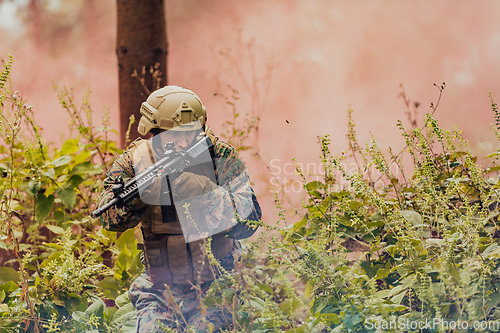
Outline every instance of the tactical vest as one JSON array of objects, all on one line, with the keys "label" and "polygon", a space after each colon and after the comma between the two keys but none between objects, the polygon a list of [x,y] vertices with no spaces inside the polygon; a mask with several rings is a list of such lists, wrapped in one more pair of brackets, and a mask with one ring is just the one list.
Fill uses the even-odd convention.
[{"label": "tactical vest", "polygon": [[[179,285],[188,285],[213,281],[215,277],[205,250],[203,240],[186,243],[178,216],[174,206],[148,206],[142,216],[141,223],[134,231],[138,242],[138,248],[143,248],[145,253],[144,257],[153,285],[158,288],[163,289],[165,284],[170,286]],[[128,147],[133,156],[136,172],[140,172],[154,164],[154,155],[150,140],[136,140]],[[221,259],[229,255],[235,246],[234,239],[225,237],[221,234],[212,236],[212,252],[217,259]],[[207,166],[197,169],[197,174],[208,176],[210,171]],[[215,145],[217,138],[207,130],[209,136]],[[170,210],[166,214],[165,210]],[[165,217],[170,214],[170,218]]]}]

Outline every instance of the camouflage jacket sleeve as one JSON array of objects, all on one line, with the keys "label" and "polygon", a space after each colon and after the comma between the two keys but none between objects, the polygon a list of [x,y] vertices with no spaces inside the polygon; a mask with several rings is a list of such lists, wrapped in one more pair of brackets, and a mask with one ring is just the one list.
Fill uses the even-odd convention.
[{"label": "camouflage jacket sleeve", "polygon": [[[123,231],[136,226],[140,222],[143,211],[147,207],[140,199],[136,199],[126,205],[121,207],[112,207],[102,214],[99,218],[99,220],[105,229],[112,231]],[[127,151],[125,153],[117,158],[106,174],[107,178],[103,181],[105,190],[101,195],[98,206],[99,207],[103,206],[113,198],[112,186],[116,184],[117,177],[122,177],[125,183],[135,176],[134,171],[131,152]]]},{"label": "camouflage jacket sleeve", "polygon": [[255,222],[260,221],[261,217],[261,209],[254,192],[250,185],[249,177],[244,164],[238,157],[235,149],[225,142],[218,141],[215,146],[215,153],[217,160],[217,174],[219,185],[217,191],[219,191],[218,200],[207,201],[206,214],[214,218],[222,220],[232,219],[236,216],[238,221],[227,233],[228,237],[239,239],[243,239],[252,236],[255,232],[257,227]]}]

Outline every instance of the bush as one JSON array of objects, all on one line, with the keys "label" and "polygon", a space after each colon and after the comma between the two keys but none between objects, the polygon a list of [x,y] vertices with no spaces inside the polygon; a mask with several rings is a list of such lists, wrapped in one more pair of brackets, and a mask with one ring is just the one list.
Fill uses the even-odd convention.
[{"label": "bush", "polygon": [[[324,173],[323,180],[308,181],[297,164],[297,171],[309,196],[305,214],[300,222],[287,226],[283,209],[276,196],[281,221],[274,227],[266,226],[267,230],[280,233],[262,236],[271,238],[265,259],[257,266],[251,254],[236,276],[239,281],[227,283],[237,290],[244,303],[236,314],[242,331],[281,331],[294,332],[329,331],[336,332],[415,331],[455,331],[456,326],[476,331],[486,323],[489,330],[500,330],[499,316],[500,312],[500,259],[498,209],[500,183],[498,177],[487,177],[500,169],[494,165],[500,151],[490,154],[492,166],[485,169],[478,165],[461,133],[457,129],[447,130],[440,127],[436,119],[427,113],[423,128],[415,127],[408,133],[398,121],[406,146],[400,154],[393,154],[387,159],[373,140],[363,150],[357,141],[351,117],[352,110],[348,110],[350,156],[357,160],[357,172],[349,173],[341,162],[349,153],[345,151],[337,158],[331,155],[328,136],[321,138],[321,157]],[[403,152],[409,153],[413,160],[413,175],[408,177],[401,162]],[[348,260],[348,253],[354,251],[360,253],[359,259]],[[498,123],[499,113],[492,98],[492,108]],[[383,176],[374,180],[373,167]],[[392,173],[392,165],[402,172],[397,175]],[[342,187],[340,179],[346,179],[348,185]],[[374,186],[382,180],[383,186]]]},{"label": "bush", "polygon": [[[109,110],[105,110],[101,128],[96,130],[92,124],[92,111],[89,100],[90,90],[85,93],[81,107],[76,106],[72,90],[53,85],[62,106],[70,116],[70,132],[76,130],[77,134],[65,141],[60,148],[54,149],[47,145],[40,136],[40,130],[34,121],[32,107],[27,105],[19,95],[6,86],[13,58],[9,57],[0,77],[0,102],[1,116],[0,135],[2,156],[0,165],[3,175],[0,179],[1,205],[1,228],[0,249],[3,257],[9,258],[0,269],[0,332],[47,332],[80,330],[125,325],[129,321],[118,321],[116,308],[103,308],[103,297],[107,305],[123,304],[130,283],[143,269],[132,230],[120,235],[102,230],[98,221],[89,216],[103,187],[101,178],[116,154],[121,153],[114,141],[109,140]],[[88,320],[93,315],[97,321]]]}]

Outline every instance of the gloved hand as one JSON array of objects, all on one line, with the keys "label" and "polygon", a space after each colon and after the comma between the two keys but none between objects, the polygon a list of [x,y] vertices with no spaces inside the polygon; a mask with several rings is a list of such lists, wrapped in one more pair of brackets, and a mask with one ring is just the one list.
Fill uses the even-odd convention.
[{"label": "gloved hand", "polygon": [[160,203],[160,198],[162,186],[162,180],[160,177],[156,177],[150,185],[150,186],[143,191],[140,195],[140,200],[146,204],[151,205],[159,205]]},{"label": "gloved hand", "polygon": [[207,176],[197,175],[189,172],[185,172],[172,182],[173,193],[176,198],[181,201],[189,199],[211,191],[217,188],[217,187]]}]

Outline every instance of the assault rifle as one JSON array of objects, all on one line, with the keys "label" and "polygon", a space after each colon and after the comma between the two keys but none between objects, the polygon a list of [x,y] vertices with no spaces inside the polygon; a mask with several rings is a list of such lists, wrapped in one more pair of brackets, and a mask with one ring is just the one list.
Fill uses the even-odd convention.
[{"label": "assault rifle", "polygon": [[94,218],[98,217],[110,208],[114,206],[122,207],[136,198],[146,189],[150,186],[156,177],[162,177],[176,173],[180,173],[186,168],[191,165],[196,165],[202,158],[205,152],[210,151],[210,156],[213,157],[213,143],[209,137],[204,136],[195,143],[191,148],[186,151],[175,152],[175,147],[173,142],[167,142],[165,146],[165,157],[140,173],[130,180],[125,184],[121,178],[117,179],[117,184],[113,185],[112,190],[114,194],[114,198],[109,202],[100,208],[97,209],[90,215]]}]

